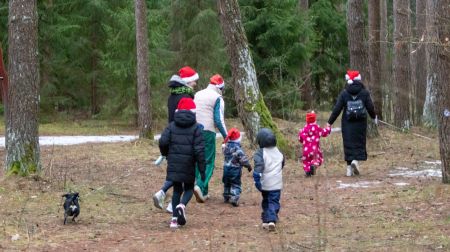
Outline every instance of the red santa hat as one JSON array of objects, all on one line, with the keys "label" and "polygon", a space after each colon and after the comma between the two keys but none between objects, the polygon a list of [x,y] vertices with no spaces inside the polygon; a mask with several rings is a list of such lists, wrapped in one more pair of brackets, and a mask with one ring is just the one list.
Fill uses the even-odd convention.
[{"label": "red santa hat", "polygon": [[210,84],[217,86],[219,89],[223,89],[225,85],[224,81],[221,75],[217,74],[213,75],[210,79]]},{"label": "red santa hat", "polygon": [[239,129],[235,128],[231,128],[228,132],[226,137],[225,142],[231,141],[236,142],[240,141],[241,137]]},{"label": "red santa hat", "polygon": [[185,66],[179,70],[179,75],[181,79],[187,83],[194,81],[196,81],[199,79],[199,75],[198,74],[195,70],[188,66]]},{"label": "red santa hat", "polygon": [[189,110],[195,113],[196,106],[193,99],[191,98],[187,98],[185,97],[179,100],[177,107],[177,111],[182,110]]},{"label": "red santa hat", "polygon": [[359,72],[360,71],[354,70],[348,70],[346,76],[345,74],[345,79],[346,79],[348,84],[352,84],[354,80],[359,80],[359,81],[361,80],[361,76]]},{"label": "red santa hat", "polygon": [[308,123],[312,123],[316,122],[316,115],[314,111],[311,112],[306,114],[306,122]]}]

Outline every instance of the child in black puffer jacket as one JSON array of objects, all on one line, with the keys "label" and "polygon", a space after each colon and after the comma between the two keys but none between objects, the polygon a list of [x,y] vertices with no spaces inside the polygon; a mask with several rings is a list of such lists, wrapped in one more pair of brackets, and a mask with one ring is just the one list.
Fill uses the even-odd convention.
[{"label": "child in black puffer jacket", "polygon": [[174,117],[174,121],[170,123],[168,127],[163,132],[159,141],[159,146],[161,155],[166,156],[168,165],[167,170],[167,176],[166,180],[174,182],[174,191],[172,196],[173,216],[170,225],[171,228],[178,228],[178,225],[185,225],[186,221],[185,208],[192,197],[195,179],[195,165],[197,162],[202,181],[205,177],[205,171],[204,140],[202,134],[202,126],[196,122],[195,107],[194,101],[190,98],[182,98],[178,104]]}]

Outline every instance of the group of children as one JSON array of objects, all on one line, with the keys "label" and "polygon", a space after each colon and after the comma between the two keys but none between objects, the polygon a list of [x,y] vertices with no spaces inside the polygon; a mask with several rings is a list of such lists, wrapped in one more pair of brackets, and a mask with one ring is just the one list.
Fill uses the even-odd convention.
[{"label": "group of children", "polygon": [[[196,164],[203,181],[205,177],[205,167],[204,140],[201,133],[203,129],[202,125],[196,122],[195,109],[195,102],[190,98],[182,98],[179,103],[175,112],[174,117],[162,134],[159,143],[161,155],[167,157],[167,181],[173,182],[174,190],[172,197],[173,212],[170,227],[175,228],[186,224],[186,206],[194,194],[194,188]],[[280,204],[280,198],[282,186],[282,170],[284,166],[284,157],[277,147],[276,135],[269,128],[262,128],[258,133],[256,138],[259,148],[253,156],[254,164],[253,175],[255,187],[259,190],[262,196],[262,228],[270,230],[275,230]],[[242,168],[246,167],[251,173],[252,167],[248,158],[241,146],[241,137],[239,129],[231,128],[228,133],[222,146],[224,157],[223,177],[222,181],[224,186],[223,197],[225,202],[238,207],[241,191],[241,182]],[[329,135],[331,131],[330,126],[323,128],[316,124],[316,114],[312,112],[307,114],[305,127],[299,132],[298,139],[303,145],[303,153],[302,160],[305,173],[307,177],[314,175],[317,169],[323,162],[323,157],[320,148],[320,138]]]}]

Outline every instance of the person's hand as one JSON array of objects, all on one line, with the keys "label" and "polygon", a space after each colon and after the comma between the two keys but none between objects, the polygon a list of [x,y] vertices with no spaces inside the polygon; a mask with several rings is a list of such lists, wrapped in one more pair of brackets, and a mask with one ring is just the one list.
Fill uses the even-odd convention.
[{"label": "person's hand", "polygon": [[378,121],[378,116],[376,114],[374,121],[375,125],[379,126],[378,125],[379,122]]},{"label": "person's hand", "polygon": [[331,127],[331,124],[327,123],[326,126],[327,127]]}]

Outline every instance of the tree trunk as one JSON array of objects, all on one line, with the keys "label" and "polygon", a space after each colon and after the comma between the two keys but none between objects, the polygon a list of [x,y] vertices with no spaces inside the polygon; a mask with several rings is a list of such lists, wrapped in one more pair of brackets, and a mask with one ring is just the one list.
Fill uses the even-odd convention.
[{"label": "tree trunk", "polygon": [[450,16],[450,0],[429,0],[427,3],[427,19],[431,21],[427,23],[427,32],[429,35],[429,39],[427,42],[428,74],[433,80],[433,85],[436,91],[437,119],[438,119],[439,137],[440,152],[442,165],[442,179],[443,183],[450,183],[450,84],[450,40],[450,28],[449,24]]},{"label": "tree trunk", "polygon": [[[300,94],[301,100],[303,103],[302,109],[307,110],[312,109],[313,105],[313,89],[311,79],[312,74],[311,67],[309,60],[308,58],[304,63],[301,70],[301,75],[300,79],[302,83],[300,90]],[[299,0],[299,4],[298,5],[301,12],[306,13],[308,12],[309,6],[309,1],[307,0]],[[302,37],[304,38],[300,38],[304,41],[305,44],[309,43],[309,38],[307,37]]]},{"label": "tree trunk", "polygon": [[[437,75],[436,70],[439,66],[434,65],[439,62],[438,53],[432,52],[436,49],[431,46],[426,46],[427,74],[426,95],[423,112],[423,121],[425,125],[433,127],[437,126],[438,117],[437,102],[437,96],[438,94],[436,80],[437,82]],[[437,3],[433,0],[428,0],[426,10],[426,40],[427,44],[433,43],[437,43],[438,39],[438,28],[441,22],[448,23],[448,20],[441,20],[437,15],[434,8]]]},{"label": "tree trunk", "polygon": [[388,33],[387,4],[387,0],[380,0],[380,37],[381,41],[380,46],[380,53],[381,75],[381,81],[383,89],[383,114],[379,114],[380,119],[384,119],[391,122],[392,100],[391,69],[392,64],[389,55],[388,45],[389,39]]},{"label": "tree trunk", "polygon": [[247,137],[252,143],[256,144],[256,139],[257,133],[261,127],[271,128],[277,136],[279,146],[286,151],[288,150],[286,141],[275,124],[269,111],[266,106],[259,88],[254,65],[243,26],[241,21],[241,17],[239,7],[237,0],[223,0],[218,2],[218,9],[221,26],[226,45],[232,71],[232,80],[231,84],[233,88],[239,116],[246,131]]},{"label": "tree trunk", "polygon": [[8,91],[8,101],[6,135],[6,147],[7,151],[6,164],[6,168],[10,174],[14,174],[27,175],[41,170],[38,128],[39,92],[38,47],[38,21],[36,0],[9,0],[9,16],[8,20],[9,34],[8,39],[9,47],[8,56],[9,77],[10,85]]},{"label": "tree trunk", "polygon": [[426,34],[426,0],[416,0],[416,37],[418,42],[416,52],[416,79],[415,105],[416,109],[416,124],[422,124],[423,110],[424,105],[425,101],[426,88],[427,84],[426,59],[426,46],[425,42]]},{"label": "tree trunk", "polygon": [[8,78],[6,70],[6,68],[4,65],[3,55],[3,51],[1,45],[0,43],[0,98],[5,108],[7,103]]},{"label": "tree trunk", "polygon": [[[369,28],[369,59],[370,81],[370,88],[373,99],[376,114],[381,116],[382,112],[382,100],[380,74],[381,74],[380,65],[380,9],[379,0],[369,0],[368,4]],[[368,135],[371,137],[379,136],[377,128],[372,121],[369,121],[368,126]]]},{"label": "tree trunk", "polygon": [[137,74],[138,108],[138,124],[140,131],[139,138],[152,138],[151,126],[150,103],[148,71],[148,38],[146,6],[145,0],[135,0],[136,35],[137,59]]},{"label": "tree trunk", "polygon": [[[367,51],[368,47],[365,43],[365,39],[364,10],[364,5],[363,1],[359,0],[348,0],[347,21],[347,28],[348,44],[350,55],[350,68],[360,71],[363,83],[371,90],[371,78],[369,68],[369,64],[368,55]],[[369,119],[368,125],[367,137],[375,137],[379,135],[377,128],[373,121]]]},{"label": "tree trunk", "polygon": [[370,87],[370,76],[368,60],[367,47],[365,43],[365,33],[364,14],[363,1],[359,0],[348,0],[347,23],[348,45],[350,56],[350,68],[360,71],[363,83]]},{"label": "tree trunk", "polygon": [[411,125],[410,106],[409,107],[410,101],[409,97],[410,89],[410,60],[409,41],[410,37],[409,30],[410,32],[409,9],[409,0],[394,0],[394,6],[393,10],[394,14],[394,124],[400,128],[409,129]]}]

